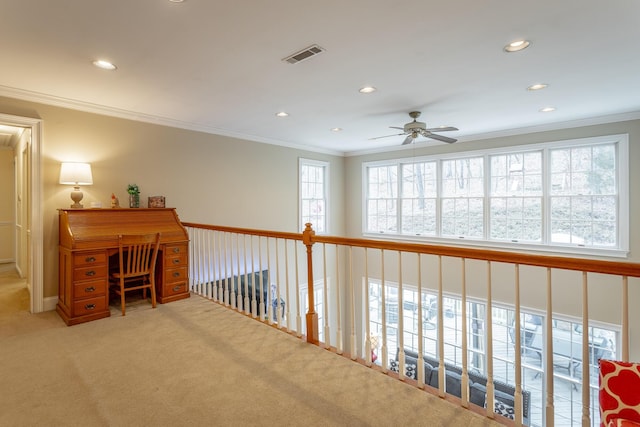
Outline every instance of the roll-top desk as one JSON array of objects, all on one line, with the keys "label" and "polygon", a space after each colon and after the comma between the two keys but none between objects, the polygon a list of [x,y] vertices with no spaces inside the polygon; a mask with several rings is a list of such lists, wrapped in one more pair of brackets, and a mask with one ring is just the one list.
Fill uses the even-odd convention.
[{"label": "roll-top desk", "polygon": [[161,232],[160,251],[157,260],[155,278],[157,299],[161,304],[189,297],[188,274],[188,233],[182,225],[175,210],[171,208],[157,208],[123,209],[59,209],[59,298],[56,310],[68,326],[110,316],[108,281],[110,257],[117,264],[118,234],[143,234]]}]

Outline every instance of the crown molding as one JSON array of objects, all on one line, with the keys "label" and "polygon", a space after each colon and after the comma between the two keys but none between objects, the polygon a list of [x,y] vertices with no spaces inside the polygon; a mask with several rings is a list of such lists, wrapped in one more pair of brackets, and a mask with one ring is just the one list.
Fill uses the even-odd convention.
[{"label": "crown molding", "polygon": [[271,139],[249,134],[240,133],[201,124],[183,121],[165,117],[146,114],[66,98],[0,85],[0,96],[12,98],[86,112],[159,125],[217,135],[280,146],[310,152],[314,152],[338,156],[344,156],[344,152],[306,146],[290,142]]}]

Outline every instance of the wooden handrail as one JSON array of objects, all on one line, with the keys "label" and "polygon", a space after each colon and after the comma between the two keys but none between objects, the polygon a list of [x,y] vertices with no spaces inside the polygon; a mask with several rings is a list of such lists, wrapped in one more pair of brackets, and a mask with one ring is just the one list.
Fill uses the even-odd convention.
[{"label": "wooden handrail", "polygon": [[[484,249],[459,247],[421,243],[410,243],[370,239],[349,238],[314,234],[310,238],[310,244],[324,243],[348,246],[436,255],[477,260],[554,268],[593,273],[609,274],[632,277],[640,277],[640,263],[635,263],[571,257],[530,254]],[[303,241],[303,234],[221,226],[184,222],[183,226],[243,234],[250,234],[268,237]]]},{"label": "wooden handrail", "polygon": [[253,229],[232,227],[186,222],[182,222],[182,226],[188,227],[233,233],[241,234],[254,235],[266,237],[294,240],[302,241],[303,239],[302,233],[279,232],[275,231]]},{"label": "wooden handrail", "polygon": [[349,246],[417,253],[486,261],[564,269],[594,273],[611,274],[621,276],[640,277],[640,263],[636,263],[577,258],[518,253],[494,250],[458,247],[431,244],[413,243],[408,243],[370,239],[345,238],[330,236],[316,236],[314,238],[314,243],[326,243]]}]

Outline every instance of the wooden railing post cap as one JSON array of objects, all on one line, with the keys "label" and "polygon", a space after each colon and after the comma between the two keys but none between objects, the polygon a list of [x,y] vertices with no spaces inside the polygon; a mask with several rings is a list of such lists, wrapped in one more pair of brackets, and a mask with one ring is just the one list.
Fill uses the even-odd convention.
[{"label": "wooden railing post cap", "polygon": [[313,236],[315,236],[315,232],[312,228],[312,224],[310,223],[306,223],[305,225],[305,229],[303,232],[303,243],[306,245],[311,245]]}]

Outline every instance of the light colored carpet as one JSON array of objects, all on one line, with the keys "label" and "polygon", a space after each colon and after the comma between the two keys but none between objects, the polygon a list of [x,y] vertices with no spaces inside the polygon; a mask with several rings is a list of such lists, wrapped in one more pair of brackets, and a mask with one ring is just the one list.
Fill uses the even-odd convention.
[{"label": "light colored carpet", "polygon": [[195,295],[188,299],[158,306],[155,310],[145,301],[133,303],[122,318],[115,302],[110,318],[69,327],[53,312],[32,315],[27,313],[28,295],[23,282],[2,272],[0,276],[0,426],[399,426],[492,426],[498,423],[328,351],[301,341],[290,335]]}]

